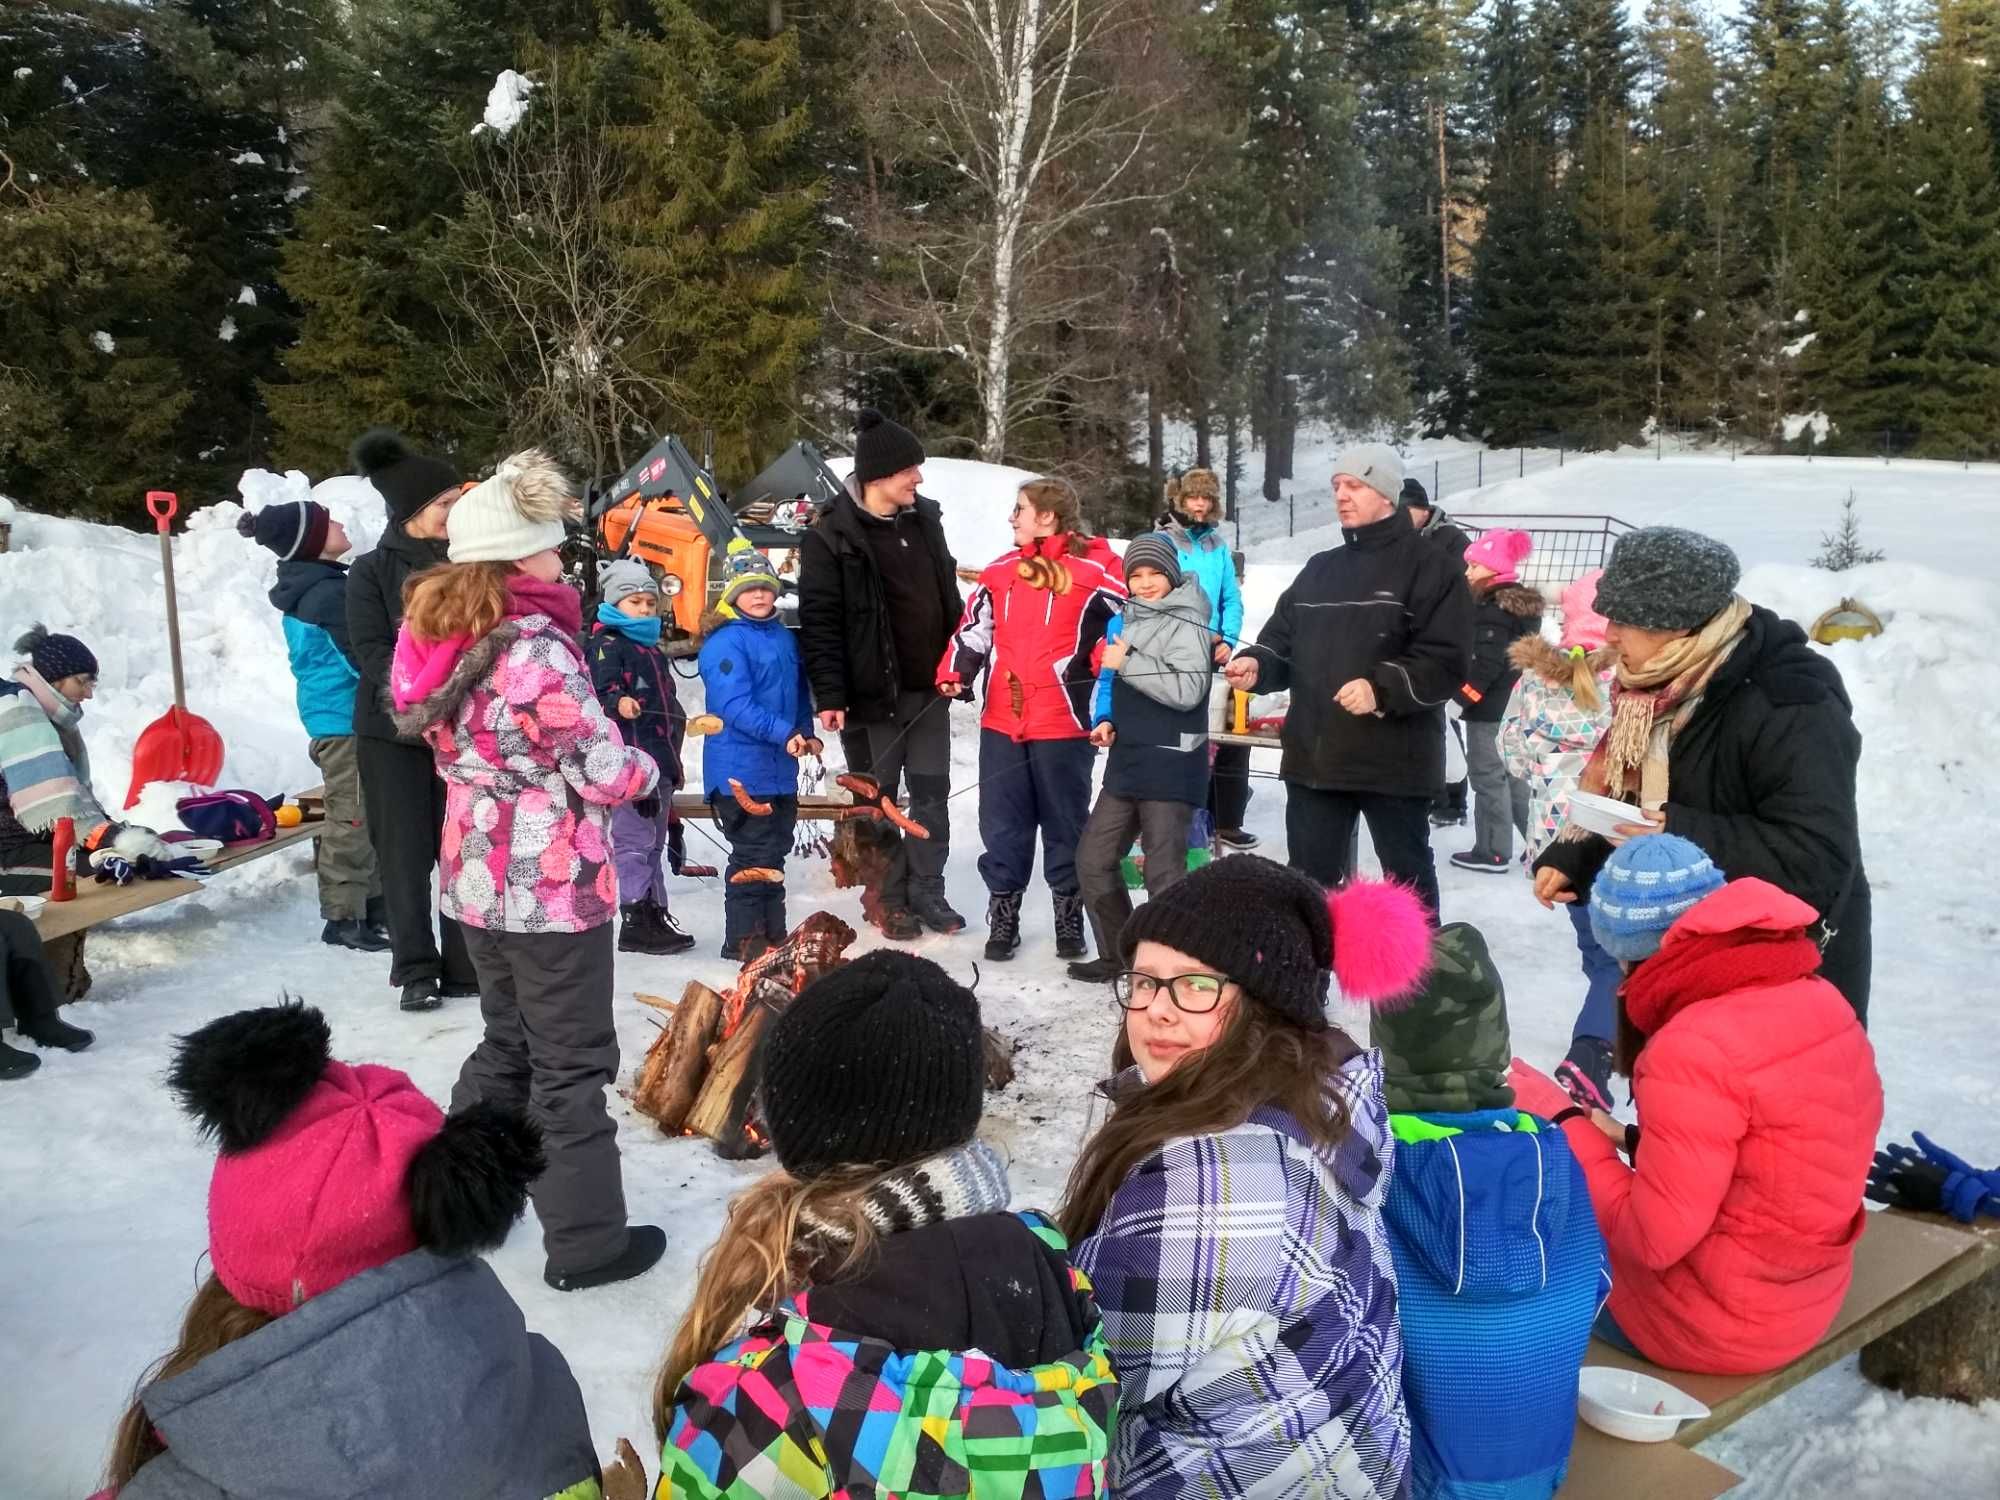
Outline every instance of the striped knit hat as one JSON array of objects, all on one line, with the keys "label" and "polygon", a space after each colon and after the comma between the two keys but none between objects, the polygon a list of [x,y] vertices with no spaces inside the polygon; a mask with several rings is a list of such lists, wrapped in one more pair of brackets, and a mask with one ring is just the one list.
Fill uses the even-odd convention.
[{"label": "striped knit hat", "polygon": [[1725,884],[1726,877],[1697,845],[1683,838],[1665,833],[1636,837],[1615,850],[1594,881],[1588,907],[1592,932],[1599,946],[1616,959],[1635,964],[1653,956],[1661,946],[1665,933],[1682,915]]},{"label": "striped knit hat", "polygon": [[1170,587],[1177,587],[1182,579],[1182,568],[1177,550],[1171,538],[1159,532],[1149,532],[1134,538],[1127,544],[1123,557],[1123,567],[1128,576],[1133,569],[1143,567],[1158,571],[1166,577]]}]

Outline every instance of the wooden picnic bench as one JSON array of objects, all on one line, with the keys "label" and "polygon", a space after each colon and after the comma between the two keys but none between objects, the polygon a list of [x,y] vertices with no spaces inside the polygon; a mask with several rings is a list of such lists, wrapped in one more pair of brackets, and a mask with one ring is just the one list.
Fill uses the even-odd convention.
[{"label": "wooden picnic bench", "polygon": [[1751,1376],[1700,1375],[1664,1370],[1593,1339],[1584,1362],[1641,1371],[1671,1382],[1711,1409],[1708,1419],[1684,1424],[1672,1443],[1636,1444],[1612,1438],[1578,1421],[1567,1481],[1558,1496],[1563,1500],[1712,1500],[1735,1486],[1741,1476],[1691,1450],[1696,1445],[1819,1372],[2000,1271],[2000,1231],[1971,1229],[1948,1218],[1895,1211],[1872,1212],[1855,1253],[1853,1280],[1843,1306],[1824,1338],[1806,1354],[1772,1372]]},{"label": "wooden picnic bench", "polygon": [[[855,807],[854,799],[844,794],[837,796],[817,794],[799,796],[797,816],[802,820],[830,820]],[[682,819],[712,820],[713,813],[706,799],[698,792],[678,792],[672,798],[672,810]]]},{"label": "wooden picnic bench", "polygon": [[[126,885],[100,884],[87,877],[79,877],[75,898],[66,902],[48,901],[32,919],[45,944],[111,920],[169,902],[201,889],[202,879],[178,876],[163,879],[136,879]],[[291,828],[279,828],[271,839],[225,849],[207,862],[209,870],[220,871],[256,860],[318,835],[324,819],[315,816]],[[321,799],[317,788],[297,799],[309,809]]]}]

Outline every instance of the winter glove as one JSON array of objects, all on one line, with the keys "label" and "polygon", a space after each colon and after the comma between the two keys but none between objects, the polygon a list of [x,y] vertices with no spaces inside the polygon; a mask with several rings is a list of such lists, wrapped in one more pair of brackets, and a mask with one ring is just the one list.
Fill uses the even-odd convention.
[{"label": "winter glove", "polygon": [[123,824],[113,826],[109,836],[98,844],[98,852],[109,851],[129,861],[144,857],[156,860],[171,860],[176,857],[174,849],[151,830],[139,825]]},{"label": "winter glove", "polygon": [[632,808],[636,815],[648,821],[657,820],[661,811],[661,798],[657,795],[650,795],[633,800]]},{"label": "winter glove", "polygon": [[206,868],[200,859],[192,855],[159,859],[142,854],[129,859],[107,849],[100,849],[90,857],[91,870],[98,882],[123,886],[137,879],[163,879],[206,872]]},{"label": "winter glove", "polygon": [[1937,1146],[1920,1131],[1913,1134],[1918,1150],[1895,1142],[1876,1154],[1870,1170],[1866,1198],[1882,1204],[1925,1212],[1944,1212],[1968,1224],[1981,1214],[2000,1218],[2000,1167],[1982,1174],[1952,1152]]}]

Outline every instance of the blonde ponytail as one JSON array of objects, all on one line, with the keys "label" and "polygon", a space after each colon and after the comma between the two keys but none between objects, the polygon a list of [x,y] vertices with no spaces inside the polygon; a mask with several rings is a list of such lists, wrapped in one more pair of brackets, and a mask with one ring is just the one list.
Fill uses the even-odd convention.
[{"label": "blonde ponytail", "polygon": [[884,1174],[871,1166],[804,1182],[780,1170],[764,1177],[732,1200],[722,1232],[701,1261],[694,1297],[669,1345],[655,1385],[652,1405],[656,1439],[665,1442],[677,1393],[690,1372],[738,1336],[747,1314],[772,1307],[817,1280],[837,1279],[850,1272],[873,1251],[877,1230],[864,1211],[865,1192]]},{"label": "blonde ponytail", "polygon": [[1586,652],[1582,646],[1571,646],[1567,652],[1571,671],[1570,692],[1575,702],[1586,711],[1594,713],[1603,705],[1603,698],[1599,679],[1601,673],[1611,662],[1612,653],[1605,647],[1596,652]]}]

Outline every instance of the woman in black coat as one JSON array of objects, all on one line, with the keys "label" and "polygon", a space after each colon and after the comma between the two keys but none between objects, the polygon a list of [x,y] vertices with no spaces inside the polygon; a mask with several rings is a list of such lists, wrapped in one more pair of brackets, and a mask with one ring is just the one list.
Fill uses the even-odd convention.
[{"label": "woman in black coat", "polygon": [[[1870,985],[1872,900],[1860,850],[1855,787],[1861,741],[1839,673],[1796,624],[1734,595],[1740,568],[1732,551],[1719,542],[1679,528],[1657,527],[1622,537],[1598,588],[1596,606],[1611,623],[1606,641],[1620,653],[1613,726],[1595,751],[1580,786],[1639,804],[1619,838],[1664,829],[1698,844],[1728,878],[1760,877],[1807,902],[1821,915],[1812,933],[1823,949],[1822,976],[1838,987],[1865,1024]],[[1572,829],[1550,845],[1536,863],[1536,894],[1545,904],[1585,899],[1613,841]],[[1644,755],[1632,764],[1643,718],[1651,722]]]},{"label": "woman in black coat", "polygon": [[354,728],[368,834],[376,855],[392,949],[391,984],[401,987],[401,1007],[411,1011],[434,1010],[447,998],[477,995],[477,978],[458,923],[438,913],[433,872],[440,854],[445,795],[429,746],[399,736],[387,711],[389,670],[403,611],[403,587],[410,577],[446,561],[444,521],[461,490],[457,470],[446,460],[416,454],[393,432],[376,428],[356,441],[352,455],[354,470],[371,481],[384,498],[389,522],[376,549],[353,562],[347,578],[347,623],[353,657],[361,674],[355,697]]}]

